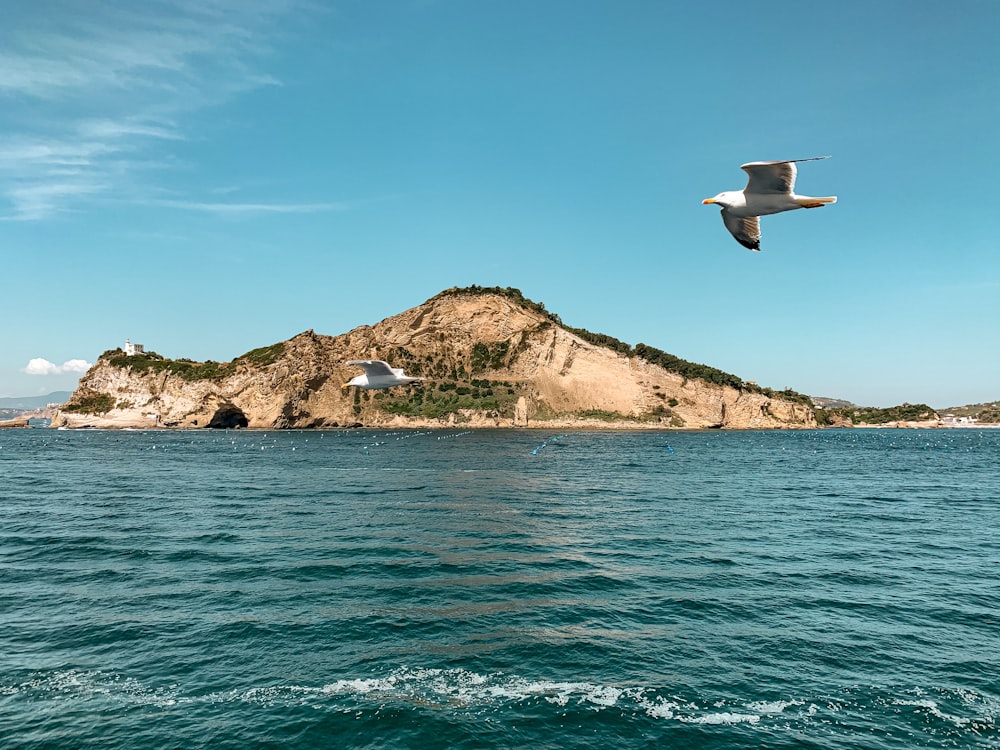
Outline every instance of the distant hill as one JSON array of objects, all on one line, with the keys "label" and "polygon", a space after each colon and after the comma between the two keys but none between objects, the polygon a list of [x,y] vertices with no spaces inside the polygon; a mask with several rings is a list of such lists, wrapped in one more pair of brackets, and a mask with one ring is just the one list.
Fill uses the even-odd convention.
[{"label": "distant hill", "polygon": [[843,408],[816,409],[815,414],[818,424],[822,426],[874,425],[908,423],[923,423],[939,421],[941,415],[925,404],[913,404],[905,403],[898,406],[885,408],[852,406]]},{"label": "distant hill", "polygon": [[62,391],[59,391],[40,396],[10,397],[0,398],[0,409],[11,410],[31,411],[44,408],[50,404],[63,404],[72,396],[72,392]]},{"label": "distant hill", "polygon": [[889,408],[862,407],[845,400],[820,397],[812,397],[818,423],[824,425],[866,424],[871,425],[910,421],[915,422],[944,419],[963,418],[982,424],[1000,424],[1000,401],[959,406],[936,410],[924,404],[903,404]]},{"label": "distant hill", "polygon": [[812,396],[811,398],[814,405],[819,408],[826,409],[836,409],[857,408],[857,405],[847,400],[824,397]]},{"label": "distant hill", "polygon": [[941,414],[948,417],[970,418],[982,423],[1000,423],[1000,401],[982,403],[951,407],[940,410]]}]

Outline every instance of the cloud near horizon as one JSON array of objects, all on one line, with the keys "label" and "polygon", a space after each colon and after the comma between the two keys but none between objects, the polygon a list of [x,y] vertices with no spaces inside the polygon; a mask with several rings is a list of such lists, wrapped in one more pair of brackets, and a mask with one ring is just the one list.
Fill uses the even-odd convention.
[{"label": "cloud near horizon", "polygon": [[29,375],[52,375],[68,373],[85,373],[92,365],[84,359],[74,359],[68,360],[61,365],[56,364],[43,358],[32,358],[24,369],[23,367],[23,372]]}]

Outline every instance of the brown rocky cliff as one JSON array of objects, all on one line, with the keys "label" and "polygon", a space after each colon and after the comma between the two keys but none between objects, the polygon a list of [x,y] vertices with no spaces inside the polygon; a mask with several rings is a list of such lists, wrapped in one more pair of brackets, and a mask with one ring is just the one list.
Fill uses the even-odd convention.
[{"label": "brown rocky cliff", "polygon": [[[245,426],[252,428],[336,427],[361,423],[366,425],[423,426],[460,422],[472,426],[548,426],[777,428],[816,426],[812,410],[805,405],[757,392],[686,378],[643,360],[587,341],[562,327],[555,317],[517,295],[487,291],[449,290],[414,308],[370,326],[362,326],[337,337],[307,331],[271,348],[274,356],[254,358],[249,354],[221,367],[210,377],[185,377],[164,364],[160,369],[129,365],[129,361],[103,355],[83,379],[70,401],[54,416],[52,426],[163,427]],[[364,392],[340,387],[360,371],[346,360],[379,358],[427,380],[423,383],[386,392]]]}]

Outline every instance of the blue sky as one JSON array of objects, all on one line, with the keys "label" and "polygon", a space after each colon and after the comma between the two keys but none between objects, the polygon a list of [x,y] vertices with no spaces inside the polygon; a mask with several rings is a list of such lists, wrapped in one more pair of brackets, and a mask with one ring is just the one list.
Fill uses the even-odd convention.
[{"label": "blue sky", "polygon": [[[86,365],[128,338],[166,356],[223,361],[311,328],[330,336],[395,315],[454,285],[514,286],[573,326],[644,343],[765,385],[873,405],[923,402],[939,408],[1000,398],[1000,245],[995,225],[1000,157],[1000,4],[992,0],[818,3],[399,0],[393,1],[200,0],[78,3],[44,1],[7,4],[0,41],[0,397],[72,389]],[[840,196],[837,205],[763,218],[760,255],[741,248],[702,199],[745,185],[744,161],[832,155],[799,167],[798,193]]]}]

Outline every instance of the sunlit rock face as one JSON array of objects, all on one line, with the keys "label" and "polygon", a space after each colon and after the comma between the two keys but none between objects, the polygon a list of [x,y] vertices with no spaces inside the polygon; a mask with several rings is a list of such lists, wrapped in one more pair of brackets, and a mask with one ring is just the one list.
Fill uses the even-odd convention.
[{"label": "sunlit rock face", "polygon": [[[125,356],[120,350],[105,353],[84,377],[70,401],[52,417],[55,427],[324,428],[355,426],[587,427],[618,428],[771,428],[816,426],[814,413],[808,405],[765,394],[756,389],[723,385],[681,375],[627,352],[596,344],[565,328],[558,318],[513,290],[472,290],[446,290],[421,305],[370,326],[362,326],[337,336],[320,335],[311,330],[225,363],[199,363]],[[361,370],[344,363],[353,359],[382,359],[425,381],[376,393],[341,387]]]}]

